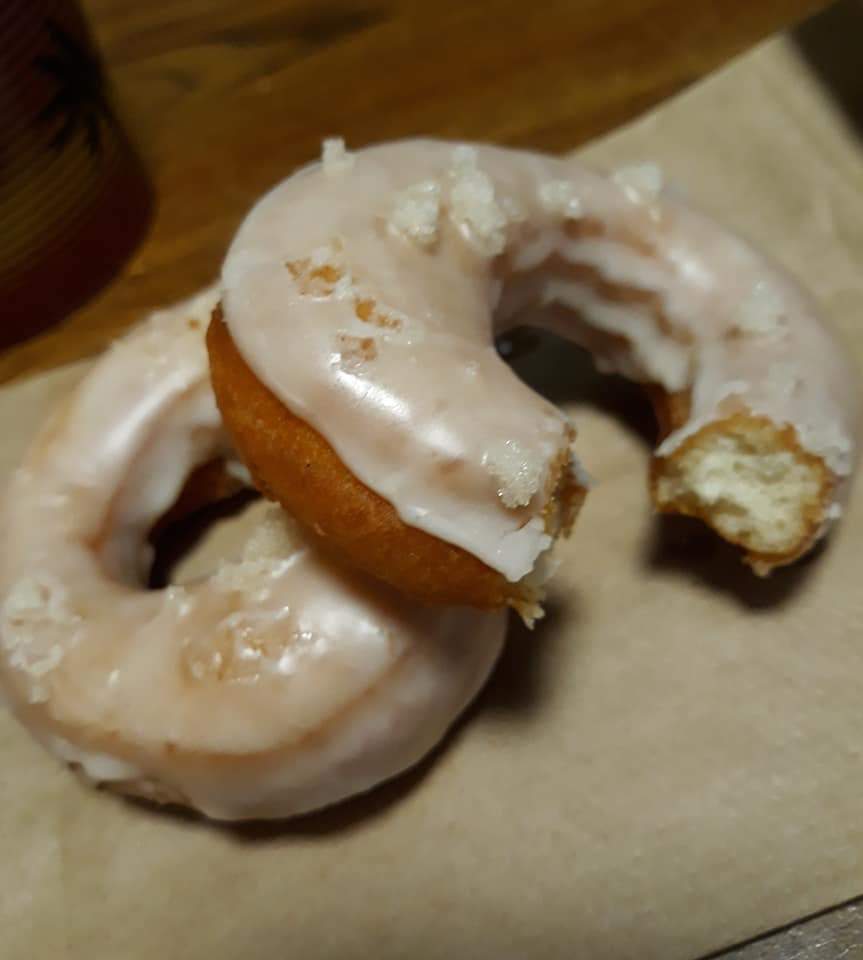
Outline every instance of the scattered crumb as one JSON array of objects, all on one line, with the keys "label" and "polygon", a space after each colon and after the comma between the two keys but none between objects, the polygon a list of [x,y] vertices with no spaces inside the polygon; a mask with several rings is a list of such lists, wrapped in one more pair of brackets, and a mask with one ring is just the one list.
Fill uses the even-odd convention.
[{"label": "scattered crumb", "polygon": [[46,574],[18,580],[10,589],[3,604],[0,625],[3,646],[9,655],[10,666],[27,674],[31,682],[29,697],[31,702],[42,702],[47,699],[47,692],[40,681],[61,663],[68,645],[75,642],[82,618],[71,610],[64,585]]},{"label": "scattered crumb", "polygon": [[431,179],[417,183],[399,192],[396,197],[389,219],[389,226],[393,232],[406,237],[421,247],[428,248],[437,243],[440,212],[440,185]]},{"label": "scattered crumb", "polygon": [[188,677],[197,682],[254,683],[264,676],[290,677],[311,657],[323,655],[327,648],[326,638],[307,630],[290,629],[285,621],[290,621],[290,612],[285,608],[274,613],[263,615],[248,611],[238,611],[228,615],[218,623],[214,635],[189,638],[183,643],[182,662]]},{"label": "scattered crumb", "polygon": [[550,180],[541,184],[539,188],[539,198],[542,208],[549,214],[566,219],[575,219],[581,217],[584,211],[582,202],[572,182],[563,180]]},{"label": "scattered crumb", "polygon": [[221,564],[211,578],[211,583],[219,592],[240,594],[247,603],[261,603],[271,596],[271,583],[286,571],[290,563],[289,558],[278,559],[267,558],[265,559],[245,559],[238,562],[226,562]]},{"label": "scattered crumb", "polygon": [[322,164],[325,175],[331,177],[340,176],[350,172],[353,168],[355,159],[354,154],[346,150],[344,138],[328,138],[323,141],[322,148]]},{"label": "scattered crumb", "polygon": [[195,679],[242,680],[257,676],[265,664],[278,663],[288,641],[280,624],[291,614],[290,608],[283,604],[273,605],[272,609],[253,609],[271,598],[273,582],[287,571],[303,548],[303,543],[294,525],[279,507],[273,506],[265,515],[247,540],[240,561],[222,563],[210,580],[212,584],[220,593],[240,595],[241,609],[232,611],[219,622],[215,636],[205,635],[190,637],[184,641],[183,660],[188,673]]},{"label": "scattered crumb", "polygon": [[780,335],[786,331],[787,325],[783,299],[780,292],[768,281],[760,280],[754,284],[751,290],[741,304],[735,318],[735,328],[744,334],[759,335]]},{"label": "scattered crumb", "polygon": [[327,244],[314,248],[308,256],[286,261],[285,266],[297,284],[299,292],[305,296],[343,300],[355,298],[358,292],[344,257],[343,246],[337,238]]},{"label": "scattered crumb", "polygon": [[479,168],[477,149],[467,146],[459,146],[453,151],[449,200],[449,215],[451,220],[476,248],[486,256],[496,256],[504,250],[506,242],[507,217],[495,194],[494,184],[489,176]]},{"label": "scattered crumb", "polygon": [[368,363],[375,360],[378,355],[377,344],[373,337],[360,337],[341,332],[336,336],[337,348],[337,361],[340,368],[352,373],[357,373]]},{"label": "scattered crumb", "polygon": [[504,505],[509,508],[515,508],[527,505],[539,488],[545,467],[544,461],[531,457],[518,441],[510,439],[494,443],[485,451],[481,463],[500,484],[498,495]]}]

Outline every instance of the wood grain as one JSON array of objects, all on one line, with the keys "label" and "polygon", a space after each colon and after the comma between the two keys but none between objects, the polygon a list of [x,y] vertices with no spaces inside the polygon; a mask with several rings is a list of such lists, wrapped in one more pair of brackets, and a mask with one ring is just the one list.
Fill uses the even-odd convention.
[{"label": "wood grain", "polygon": [[388,0],[337,3],[308,0],[149,0],[84,0],[83,4],[114,85],[121,115],[138,143],[155,186],[159,207],[150,235],[123,273],[100,297],[56,328],[0,355],[0,383],[97,352],[145,310],[186,295],[215,276],[229,238],[252,201],[270,185],[318,153],[321,138],[338,132],[353,145],[415,134],[481,139],[558,151],[570,149],[632,117],[715,68],[765,35],[824,6],[824,0],[552,0],[542,3],[489,0],[483,3]]}]

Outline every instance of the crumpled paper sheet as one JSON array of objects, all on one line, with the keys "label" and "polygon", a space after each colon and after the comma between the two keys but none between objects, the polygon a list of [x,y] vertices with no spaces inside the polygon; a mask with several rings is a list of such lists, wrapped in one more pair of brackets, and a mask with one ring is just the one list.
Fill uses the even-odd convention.
[{"label": "crumpled paper sheet", "polygon": [[[522,362],[525,374],[574,409],[580,430],[579,448],[599,483],[564,554],[548,618],[533,636],[514,626],[504,659],[478,706],[429,763],[366,797],[294,823],[229,829],[156,811],[85,788],[38,749],[9,717],[0,718],[0,953],[6,958],[227,960],[231,958],[489,958],[690,958],[863,892],[863,782],[862,487],[837,535],[817,559],[765,582],[756,581],[717,540],[691,524],[659,523],[649,515],[644,479],[647,454],[644,405],[631,390],[584,373],[584,362],[549,344]],[[701,204],[764,245],[815,289],[858,359],[863,359],[863,179],[859,150],[821,90],[783,41],[774,41],[633,127],[583,152],[592,163],[608,164],[653,158]],[[66,370],[0,392],[1,470],[9,470],[44,411],[79,373]]]}]

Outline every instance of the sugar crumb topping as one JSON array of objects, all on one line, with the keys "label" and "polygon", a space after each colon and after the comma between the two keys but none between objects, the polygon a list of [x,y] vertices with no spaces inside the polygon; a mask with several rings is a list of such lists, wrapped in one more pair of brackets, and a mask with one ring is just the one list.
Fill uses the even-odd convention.
[{"label": "sugar crumb topping", "polygon": [[47,692],[40,681],[61,663],[68,645],[76,641],[81,619],[69,606],[67,593],[63,584],[48,575],[22,578],[13,585],[5,598],[0,616],[0,626],[3,647],[9,655],[9,665],[27,674],[32,682],[28,695],[31,702],[42,702],[47,699]]},{"label": "sugar crumb topping", "polygon": [[286,607],[272,613],[237,611],[219,621],[214,635],[203,635],[187,638],[183,645],[182,658],[186,670],[194,681],[210,681],[245,684],[254,683],[264,676],[288,678],[296,674],[304,662],[327,655],[330,644],[326,637],[314,631],[290,628],[291,610]]},{"label": "sugar crumb topping", "polygon": [[785,313],[785,306],[781,293],[767,280],[759,280],[753,286],[740,305],[735,318],[735,328],[746,334],[759,335],[781,335],[787,328],[787,321]]},{"label": "sugar crumb topping", "polygon": [[232,611],[220,620],[214,634],[198,635],[185,639],[183,646],[183,662],[188,674],[196,681],[253,682],[266,673],[286,676],[295,672],[301,659],[324,649],[325,639],[306,631],[290,628],[292,609],[284,603],[272,603],[271,609],[251,609],[251,603],[260,603],[270,598],[272,580],[286,571],[305,549],[305,541],[291,518],[279,506],[271,505],[244,544],[241,561],[223,564],[213,578],[216,587],[227,592],[238,592],[250,603],[247,607]]},{"label": "sugar crumb topping", "polygon": [[575,186],[572,182],[564,180],[550,180],[540,184],[538,191],[540,204],[544,211],[552,215],[566,219],[575,219],[581,217],[584,211],[582,200],[578,195]]},{"label": "sugar crumb topping", "polygon": [[498,496],[505,506],[512,509],[527,505],[539,488],[544,471],[545,465],[541,459],[531,455],[518,441],[511,439],[494,442],[483,455],[482,464],[499,483]]},{"label": "sugar crumb topping", "polygon": [[450,172],[451,184],[449,194],[449,216],[453,223],[480,252],[487,256],[495,256],[503,252],[506,244],[506,231],[508,220],[504,209],[498,200],[492,180],[478,165],[478,154],[475,148],[463,145],[454,148]]},{"label": "sugar crumb topping", "polygon": [[622,188],[629,200],[635,203],[653,202],[659,197],[663,190],[665,184],[664,175],[660,167],[654,163],[641,163],[621,167],[612,174],[612,180]]},{"label": "sugar crumb topping", "polygon": [[433,180],[425,180],[412,185],[397,193],[389,219],[389,226],[392,232],[406,237],[422,247],[427,248],[437,243],[441,202],[441,191],[439,183]]},{"label": "sugar crumb topping", "polygon": [[355,159],[354,154],[346,150],[344,138],[329,138],[322,141],[322,164],[325,175],[334,177],[343,175],[350,172],[353,168]]}]

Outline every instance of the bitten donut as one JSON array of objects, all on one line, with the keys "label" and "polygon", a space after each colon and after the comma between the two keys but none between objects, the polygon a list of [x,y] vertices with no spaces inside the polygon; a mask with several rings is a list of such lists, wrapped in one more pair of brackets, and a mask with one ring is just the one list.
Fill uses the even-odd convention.
[{"label": "bitten donut", "polygon": [[[142,586],[151,560],[147,534],[162,515],[200,498],[183,494],[186,478],[199,467],[230,456],[208,379],[204,331],[217,296],[210,290],[191,302],[157,314],[106,354],[38,436],[12,480],[2,507],[2,556],[0,560],[0,682],[13,711],[39,742],[92,780],[128,794],[187,805],[216,818],[282,817],[311,810],[364,790],[412,765],[435,744],[485,680],[502,646],[504,615],[464,609],[422,607],[380,584],[335,566],[304,540],[277,506],[254,528],[241,560],[222,564],[208,579],[151,591]],[[214,474],[206,465],[198,481]]]},{"label": "bitten donut", "polygon": [[758,573],[792,561],[808,550],[840,514],[857,453],[857,380],[808,296],[782,271],[736,236],[664,192],[655,167],[631,167],[605,178],[571,160],[500,148],[423,141],[398,142],[349,153],[340,141],[329,141],[322,160],[277,185],[252,209],[236,235],[223,267],[221,307],[208,336],[214,386],[227,427],[258,485],[356,566],[416,597],[489,606],[507,602],[531,615],[550,545],[571,526],[586,485],[572,450],[574,430],[567,417],[520,381],[494,351],[494,337],[522,322],[544,326],[589,349],[599,369],[623,375],[647,387],[665,434],[651,462],[650,489],[658,510],[698,516],[741,550]]}]

